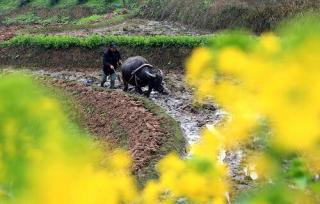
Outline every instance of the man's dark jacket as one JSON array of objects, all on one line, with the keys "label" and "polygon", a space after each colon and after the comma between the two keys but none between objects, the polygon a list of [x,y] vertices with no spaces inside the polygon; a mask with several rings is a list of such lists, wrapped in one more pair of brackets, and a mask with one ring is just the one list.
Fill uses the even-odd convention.
[{"label": "man's dark jacket", "polygon": [[103,70],[106,75],[109,75],[113,73],[113,71],[110,67],[110,65],[114,65],[112,66],[116,69],[118,67],[118,63],[120,59],[121,61],[121,56],[119,52],[118,51],[112,52],[109,48],[105,53],[104,51],[103,60]]}]

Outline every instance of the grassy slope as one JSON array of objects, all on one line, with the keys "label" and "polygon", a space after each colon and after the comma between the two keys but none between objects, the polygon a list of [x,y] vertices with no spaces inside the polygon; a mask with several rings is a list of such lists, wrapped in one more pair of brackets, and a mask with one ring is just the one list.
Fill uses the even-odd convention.
[{"label": "grassy slope", "polygon": [[6,11],[11,10],[17,7],[17,3],[15,1],[9,0],[1,0],[0,3],[0,14],[4,13]]},{"label": "grassy slope", "polygon": [[[77,0],[60,0],[57,5],[51,6],[49,5],[48,0],[32,0],[24,7],[29,7],[33,8],[40,7],[57,8],[61,8],[73,6],[77,5]],[[12,0],[1,0],[0,3],[0,14],[6,12],[11,11],[18,8],[18,1]],[[110,6],[110,4],[106,4],[104,0],[86,0],[88,1],[81,5],[86,6],[92,8],[104,8]],[[119,4],[120,6],[120,0],[114,0],[113,4]]]},{"label": "grassy slope", "polygon": [[[18,0],[0,0],[0,25],[38,25],[59,24],[63,24],[74,25],[83,18],[88,18],[93,15],[98,14],[104,14],[112,10],[117,10],[123,7],[120,0],[113,0],[112,2],[106,3],[105,0],[88,0],[84,3],[79,5],[76,0],[59,0],[57,4],[53,6],[49,4],[49,0],[31,0],[28,4],[21,7],[18,6]],[[90,21],[86,24],[90,26]]]},{"label": "grassy slope", "polygon": [[[281,0],[277,1],[265,0],[232,0],[228,1],[224,0],[161,0],[128,0],[129,7],[136,5],[140,7],[140,16],[162,20],[168,20],[179,21],[192,26],[208,29],[213,31],[217,30],[233,28],[246,28],[258,33],[274,28],[277,23],[284,18],[299,14],[307,10],[319,12],[320,6],[319,0]],[[93,8],[89,15],[96,13],[101,13],[111,6],[115,8],[121,6],[122,1],[116,0],[112,3],[106,4],[104,0],[89,0],[79,7]],[[37,7],[42,8],[56,9],[61,8],[72,8],[77,7],[77,0],[62,0],[56,5],[52,7],[48,7],[48,0],[32,0],[26,7],[33,8]],[[0,3],[0,21],[1,19],[1,13],[10,10],[18,11],[17,16],[22,9],[16,9],[17,5],[16,1],[8,0],[2,0]],[[72,28],[78,28],[70,26]]]},{"label": "grassy slope", "polygon": [[319,0],[280,0],[276,1],[268,0],[206,0],[165,0],[161,1],[155,0],[145,0],[140,13],[141,16],[163,20],[169,20],[178,21],[198,27],[209,29],[214,31],[223,29],[236,28],[240,27],[249,29],[257,33],[272,29],[278,22],[293,15],[299,14],[306,10],[315,10],[319,12],[320,6]]},{"label": "grassy slope", "polygon": [[[66,31],[71,31],[85,29],[92,29],[110,26],[112,25],[119,24],[123,22],[127,19],[132,17],[136,15],[135,13],[129,13],[127,14],[119,15],[109,19],[101,21],[100,19],[97,23],[92,23],[92,21],[88,21],[85,19],[90,19],[91,15],[90,17],[86,17],[79,19],[76,23],[72,24],[68,24],[61,26],[57,27],[59,26],[51,25],[53,26],[47,25],[46,27],[40,28],[29,28],[19,31],[19,33],[37,34],[52,33],[50,34],[55,33]],[[92,15],[95,16],[99,16],[97,15]]]}]

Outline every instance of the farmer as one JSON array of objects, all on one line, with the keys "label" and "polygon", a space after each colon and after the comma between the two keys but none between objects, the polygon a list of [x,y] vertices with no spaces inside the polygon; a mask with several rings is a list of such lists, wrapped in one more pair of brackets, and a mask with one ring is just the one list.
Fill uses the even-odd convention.
[{"label": "farmer", "polygon": [[105,82],[106,82],[107,76],[110,76],[110,87],[111,89],[115,89],[115,80],[117,77],[116,70],[122,62],[121,60],[121,56],[119,52],[115,43],[111,43],[109,46],[109,48],[104,52],[103,59],[103,69],[102,78],[101,87],[103,87]]}]

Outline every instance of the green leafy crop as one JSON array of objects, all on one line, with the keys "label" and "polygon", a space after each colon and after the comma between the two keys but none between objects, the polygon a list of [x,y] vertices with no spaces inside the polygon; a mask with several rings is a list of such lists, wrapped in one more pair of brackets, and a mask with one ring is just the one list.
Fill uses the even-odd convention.
[{"label": "green leafy crop", "polygon": [[74,46],[84,47],[91,48],[107,45],[112,42],[119,44],[117,45],[140,47],[157,47],[162,46],[166,47],[175,46],[194,47],[208,44],[209,40],[212,36],[151,36],[107,36],[93,35],[85,37],[58,36],[52,35],[21,35],[15,37],[8,41],[2,43],[2,46],[39,46],[47,48],[66,48]]}]

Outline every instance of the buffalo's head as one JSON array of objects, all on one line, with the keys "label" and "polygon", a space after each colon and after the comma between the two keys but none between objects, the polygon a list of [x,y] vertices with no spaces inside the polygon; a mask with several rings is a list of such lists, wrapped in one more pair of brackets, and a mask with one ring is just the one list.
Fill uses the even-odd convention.
[{"label": "buffalo's head", "polygon": [[152,74],[149,73],[149,74],[152,78],[152,86],[154,89],[155,90],[162,94],[167,95],[168,93],[168,92],[164,86],[163,78],[164,78],[163,72],[160,70],[159,69],[156,73]]}]

